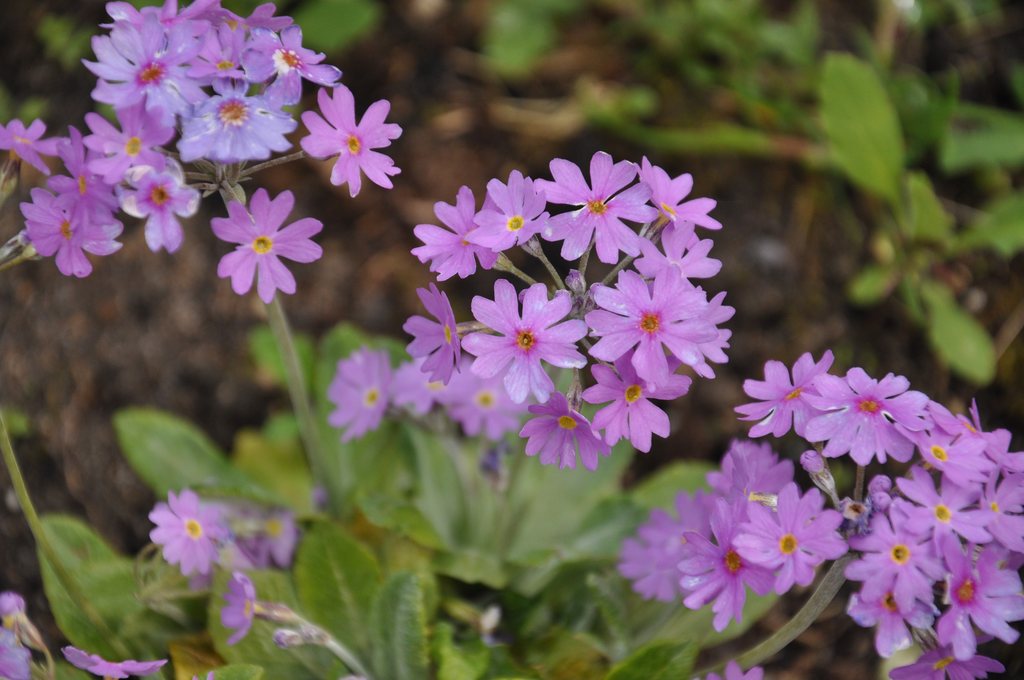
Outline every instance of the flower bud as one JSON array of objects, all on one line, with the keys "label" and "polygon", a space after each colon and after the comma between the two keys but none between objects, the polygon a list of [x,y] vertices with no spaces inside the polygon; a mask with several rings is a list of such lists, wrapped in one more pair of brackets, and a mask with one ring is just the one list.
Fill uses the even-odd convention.
[{"label": "flower bud", "polygon": [[811,449],[801,454],[800,459],[801,467],[811,475],[819,474],[825,470],[825,463],[824,459],[818,451]]},{"label": "flower bud", "polygon": [[834,505],[839,506],[840,502],[838,498],[836,484],[825,459],[818,451],[811,449],[801,454],[800,459],[801,466],[807,471],[813,483],[831,499]]},{"label": "flower bud", "polygon": [[522,249],[535,257],[539,257],[543,256],[543,252],[541,244],[537,236],[533,236],[525,242],[520,245]]},{"label": "flower bud", "polygon": [[581,273],[577,270],[573,269],[568,274],[565,279],[565,283],[569,291],[573,294],[574,298],[581,297],[586,293],[587,287],[585,279]]},{"label": "flower bud", "polygon": [[273,632],[272,639],[274,644],[280,648],[285,649],[301,646],[305,644],[302,636],[298,631],[290,629],[278,629]]},{"label": "flower bud", "polygon": [[875,475],[870,481],[867,487],[869,494],[884,493],[888,494],[891,490],[893,486],[891,478],[885,475]]},{"label": "flower bud", "polygon": [[889,493],[881,491],[869,493],[869,498],[874,509],[883,512],[887,511],[892,503],[892,497]]}]

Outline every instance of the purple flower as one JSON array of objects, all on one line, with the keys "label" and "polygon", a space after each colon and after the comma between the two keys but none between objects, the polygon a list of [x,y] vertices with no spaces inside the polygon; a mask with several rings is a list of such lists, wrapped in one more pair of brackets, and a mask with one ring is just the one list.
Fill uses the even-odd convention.
[{"label": "purple flower", "polygon": [[272,152],[281,152],[291,147],[291,143],[285,136],[297,127],[295,120],[262,96],[246,96],[246,83],[223,84],[218,81],[213,84],[218,93],[197,106],[191,116],[183,117],[182,135],[178,145],[182,160],[188,162],[203,158],[216,162],[228,164],[243,161],[268,159]]},{"label": "purple flower", "polygon": [[462,186],[458,192],[455,206],[441,201],[434,204],[434,212],[440,222],[450,229],[446,229],[432,224],[418,224],[414,229],[415,236],[425,244],[410,251],[423,263],[430,262],[430,271],[438,273],[438,280],[445,280],[454,275],[464,278],[476,272],[476,259],[484,270],[492,268],[499,255],[488,248],[473,244],[467,238],[468,233],[477,228],[474,219],[476,212],[473,191],[467,186]]},{"label": "purple flower", "polygon": [[891,591],[900,610],[907,612],[912,611],[915,600],[931,602],[932,584],[942,578],[944,572],[941,563],[934,557],[929,536],[910,532],[902,522],[891,523],[888,515],[877,513],[872,516],[869,533],[850,537],[850,547],[863,553],[859,559],[847,565],[845,573],[848,579],[864,582],[860,597],[870,600],[878,599]]},{"label": "purple flower", "polygon": [[537,283],[524,291],[521,317],[515,288],[508,280],[500,279],[494,284],[495,300],[474,296],[471,305],[474,317],[500,335],[479,332],[468,335],[462,342],[463,348],[476,357],[471,370],[481,377],[488,378],[503,373],[505,386],[512,400],[521,404],[531,391],[539,402],[545,402],[555,386],[540,361],[562,368],[583,368],[587,361],[574,346],[587,332],[583,321],[571,320],[557,323],[571,312],[572,298],[562,290],[549,300],[546,286]]},{"label": "purple flower", "polygon": [[698,490],[694,495],[684,492],[677,494],[675,501],[675,515],[659,509],[653,510],[647,522],[638,527],[635,538],[625,539],[621,550],[618,570],[623,576],[631,581],[633,589],[645,598],[668,602],[672,601],[680,596],[678,563],[682,554],[683,546],[687,543],[686,532],[691,531],[706,537],[710,536],[710,515],[713,504],[713,497]]},{"label": "purple flower", "polygon": [[242,66],[242,59],[246,38],[246,32],[222,23],[216,30],[207,31],[203,40],[202,47],[188,69],[188,76],[204,84],[210,84],[216,80],[223,79],[244,80],[245,76]]},{"label": "purple flower", "polygon": [[292,295],[296,289],[295,279],[279,258],[283,258],[302,263],[313,262],[322,256],[322,248],[310,239],[322,230],[322,222],[312,218],[304,218],[280,228],[294,207],[294,195],[287,189],[271,200],[267,191],[261,188],[252,195],[248,211],[238,200],[228,204],[228,218],[212,218],[212,230],[219,239],[238,245],[234,251],[224,256],[219,263],[217,273],[220,278],[231,277],[232,289],[241,296],[250,290],[255,275],[259,297],[269,305],[277,290]]},{"label": "purple flower", "polygon": [[721,223],[707,214],[718,204],[713,198],[698,198],[684,201],[692,189],[693,179],[689,173],[685,173],[673,179],[662,168],[653,165],[644,156],[639,172],[640,181],[648,185],[651,191],[651,202],[673,225],[682,226],[689,224],[696,224],[709,229],[717,230],[722,228]]},{"label": "purple flower", "polygon": [[910,647],[913,641],[907,626],[924,630],[931,626],[938,612],[932,604],[915,600],[910,610],[904,611],[900,609],[895,600],[893,593],[889,591],[879,598],[867,599],[856,593],[852,595],[847,608],[848,615],[859,625],[863,627],[877,626],[875,634],[875,648],[882,657],[888,658],[895,652]]},{"label": "purple flower", "polygon": [[593,289],[594,302],[601,308],[586,314],[586,323],[600,340],[589,350],[593,357],[607,361],[615,361],[636,345],[631,362],[640,378],[654,384],[664,383],[671,374],[665,352],[665,347],[683,363],[693,366],[703,359],[697,344],[713,340],[718,336],[717,329],[701,317],[708,305],[705,293],[699,289],[689,288],[678,272],[666,269],[659,273],[650,288],[640,275],[632,271],[621,271],[615,288],[596,285]]},{"label": "purple flower", "polygon": [[20,208],[26,222],[26,236],[42,256],[56,256],[56,264],[61,273],[67,276],[86,277],[92,270],[92,266],[84,252],[100,255],[109,255],[120,249],[122,244],[116,241],[123,228],[120,222],[112,219],[106,224],[85,221],[74,215],[75,197],[66,195],[58,197],[43,189],[35,188],[30,191],[32,203],[21,203]]},{"label": "purple flower", "polygon": [[89,654],[72,646],[62,647],[62,653],[71,664],[94,675],[105,678],[126,678],[132,675],[139,676],[147,676],[155,673],[166,664],[167,660],[145,661],[141,662],[132,660],[117,662],[106,661],[97,655]]},{"label": "purple flower", "polygon": [[722,262],[707,256],[714,243],[709,239],[699,239],[694,233],[694,228],[691,223],[680,228],[666,231],[661,241],[664,252],[648,239],[640,239],[641,256],[636,260],[634,265],[639,272],[648,278],[654,278],[663,268],[676,268],[686,280],[713,277],[721,270]]},{"label": "purple flower", "polygon": [[341,77],[341,71],[335,67],[321,63],[326,55],[302,47],[302,29],[296,25],[291,25],[281,31],[280,36],[267,29],[254,29],[243,58],[246,74],[251,82],[264,82],[277,75],[265,92],[270,100],[280,104],[289,105],[299,102],[301,96],[302,78],[326,87],[332,85]]},{"label": "purple flower", "polygon": [[327,418],[332,427],[345,428],[340,440],[347,442],[377,428],[387,408],[392,371],[386,351],[362,348],[352,353],[349,357],[338,362],[336,374],[328,388],[327,397],[337,407]]},{"label": "purple flower", "polygon": [[948,647],[943,646],[926,652],[913,664],[893,669],[889,674],[891,680],[957,680],[969,680],[977,678],[987,678],[989,672],[1002,673],[1006,668],[996,660],[979,655],[964,661],[958,660],[952,655]]},{"label": "purple flower", "polygon": [[338,186],[347,182],[352,198],[359,193],[361,186],[361,172],[377,185],[389,189],[393,187],[390,176],[401,173],[390,157],[373,150],[390,146],[391,141],[398,138],[402,131],[401,126],[383,122],[390,110],[390,101],[379,100],[370,105],[360,122],[356,124],[354,99],[350,90],[342,84],[333,89],[333,97],[326,88],[318,90],[318,104],[323,117],[312,111],[302,113],[302,120],[310,133],[300,141],[302,147],[311,157],[323,159],[338,155],[331,176],[331,183]]},{"label": "purple flower", "polygon": [[499,377],[483,379],[468,369],[468,364],[458,373],[454,375],[448,387],[440,395],[439,400],[446,405],[449,417],[458,422],[467,436],[476,436],[482,433],[488,440],[500,441],[506,433],[517,431],[520,427],[520,418],[527,410],[527,404],[512,402]]},{"label": "purple flower", "polygon": [[764,674],[764,670],[759,666],[753,667],[744,672],[738,662],[734,661],[730,661],[726,666],[724,672],[724,677],[720,676],[716,673],[711,673],[706,676],[705,680],[763,680]]},{"label": "purple flower", "polygon": [[114,185],[123,179],[127,170],[132,167],[147,166],[162,171],[166,157],[154,148],[171,141],[175,129],[162,123],[159,116],[147,112],[142,103],[116,110],[117,117],[122,129],[119,131],[103,117],[96,113],[86,113],[85,120],[92,133],[84,138],[84,145],[104,157],[89,159],[88,166],[91,171],[101,175],[106,183]]},{"label": "purple flower", "polygon": [[847,545],[837,532],[843,518],[837,511],[824,509],[824,496],[816,489],[811,489],[801,498],[797,484],[789,483],[778,493],[777,508],[775,513],[758,503],[751,503],[747,508],[749,521],[742,525],[734,543],[741,557],[750,562],[775,570],[775,592],[782,595],[795,585],[806,586],[813,581],[816,567],[824,561],[836,559],[848,551]]},{"label": "purple flower", "polygon": [[257,604],[255,587],[249,578],[243,573],[239,571],[234,571],[228,583],[224,596],[227,604],[221,608],[220,616],[222,625],[235,632],[227,640],[228,645],[235,645],[247,635],[253,622]]},{"label": "purple flower", "polygon": [[267,2],[256,7],[248,18],[243,18],[236,14],[225,9],[219,10],[223,16],[223,21],[229,25],[237,25],[251,29],[262,28],[274,31],[280,31],[293,24],[293,18],[286,16],[274,16],[277,7],[274,2]]},{"label": "purple flower", "polygon": [[637,174],[637,164],[626,161],[613,163],[612,157],[604,152],[596,152],[590,161],[591,186],[587,184],[579,167],[565,159],[553,159],[549,165],[554,181],[537,180],[534,185],[544,193],[547,200],[553,203],[579,206],[579,209],[552,217],[542,237],[550,241],[564,241],[561,252],[563,258],[570,261],[578,259],[594,240],[599,260],[609,264],[616,263],[620,251],[634,256],[639,253],[639,236],[622,222],[623,219],[639,222],[647,222],[655,218],[657,211],[647,205],[651,189],[645,184],[637,184],[624,191],[620,191],[634,180]]},{"label": "purple flower", "polygon": [[523,426],[519,436],[528,438],[525,451],[528,456],[540,455],[541,463],[545,465],[558,464],[560,468],[575,468],[577,452],[586,469],[597,470],[600,455],[609,455],[610,447],[601,440],[588,420],[581,414],[570,407],[565,396],[559,392],[554,392],[545,404],[529,406],[529,411],[536,415]]},{"label": "purple flower", "polygon": [[148,16],[152,16],[166,26],[184,23],[193,24],[195,31],[200,31],[205,27],[202,23],[196,24],[191,20],[208,18],[216,14],[217,10],[214,6],[219,5],[219,0],[196,0],[179,13],[178,8],[178,0],[164,0],[162,7],[149,6],[139,9],[127,2],[108,2],[105,7],[108,14],[115,22],[125,22],[140,27]]},{"label": "purple flower", "polygon": [[859,366],[849,370],[844,379],[828,374],[819,375],[813,382],[816,394],[807,394],[806,399],[811,406],[825,412],[806,423],[804,437],[811,442],[828,441],[822,453],[827,457],[836,457],[848,453],[858,465],[865,466],[874,458],[883,463],[889,455],[901,462],[908,462],[913,452],[913,445],[896,426],[900,425],[904,430],[919,431],[928,425],[925,409],[929,401],[928,396],[916,391],[908,391],[909,383],[906,378],[889,373],[880,381],[872,379]]},{"label": "purple flower", "polygon": [[1024,619],[1024,598],[1020,576],[1014,570],[999,568],[1001,557],[998,551],[990,547],[983,549],[974,564],[973,546],[969,546],[968,554],[964,554],[959,541],[947,536],[942,542],[942,552],[948,572],[946,579],[946,598],[949,608],[938,621],[936,631],[940,642],[951,646],[955,657],[963,662],[970,659],[976,654],[977,642],[971,622],[983,631],[1011,644],[1019,638],[1019,634],[1008,622]]},{"label": "purple flower", "polygon": [[13,119],[5,126],[0,124],[0,150],[8,150],[11,156],[20,158],[31,165],[45,175],[50,175],[50,170],[42,159],[41,155],[51,156],[56,155],[58,140],[54,138],[43,140],[42,136],[46,130],[46,125],[40,120],[34,120],[27,129],[19,119]]},{"label": "purple flower", "polygon": [[146,218],[145,236],[148,247],[155,252],[163,248],[174,253],[181,245],[184,235],[177,217],[190,217],[197,211],[200,199],[198,191],[185,185],[183,172],[176,162],[168,161],[165,170],[157,171],[144,166],[132,168],[126,176],[133,184],[134,189],[123,191],[121,195],[121,208],[129,215],[139,218]]},{"label": "purple flower", "polygon": [[433,321],[423,316],[415,315],[409,318],[402,327],[404,331],[414,337],[408,345],[407,350],[410,356],[424,359],[420,369],[429,374],[429,380],[448,384],[456,367],[461,360],[461,348],[455,317],[447,295],[439,290],[435,284],[431,282],[428,289],[417,289],[417,294],[425,309],[438,321]]},{"label": "purple flower", "polygon": [[678,567],[683,575],[680,584],[686,595],[684,605],[691,609],[699,609],[713,600],[712,610],[715,614],[713,624],[716,631],[724,630],[731,619],[740,620],[746,596],[746,585],[762,596],[772,589],[773,577],[771,571],[743,559],[737,550],[734,541],[737,534],[739,521],[746,513],[739,504],[730,505],[726,500],[718,498],[711,514],[710,527],[716,543],[696,532],[684,532],[686,541]]},{"label": "purple flower", "polygon": [[466,241],[485,247],[495,252],[501,252],[515,245],[522,245],[546,226],[549,215],[545,212],[546,202],[544,195],[530,178],[525,178],[517,169],[510,173],[507,185],[496,179],[489,180],[487,187],[487,199],[482,210],[474,217],[478,227],[467,234]]},{"label": "purple flower", "polygon": [[398,406],[407,406],[411,412],[417,415],[425,415],[435,403],[439,401],[446,388],[444,382],[434,381],[422,370],[423,359],[417,359],[402,364],[397,368],[390,386],[391,394],[389,398],[392,403]]},{"label": "purple flower", "polygon": [[1016,553],[1024,553],[1024,515],[1020,514],[1024,511],[1024,475],[1007,475],[999,484],[993,476],[986,484],[982,492],[981,507],[987,516],[986,529],[999,543]]},{"label": "purple flower", "polygon": [[198,52],[201,46],[195,35],[195,26],[186,21],[166,28],[155,15],[147,14],[139,26],[124,22],[115,23],[109,35],[92,37],[92,46],[98,62],[82,61],[100,80],[91,95],[96,101],[110,104],[118,110],[143,101],[147,111],[161,116],[164,122],[170,124],[174,115],[187,113],[191,105],[199,103],[207,97],[198,84],[187,75],[188,63]]},{"label": "purple flower", "polygon": [[218,542],[226,538],[227,532],[221,521],[220,513],[215,506],[203,505],[197,495],[190,490],[184,489],[177,495],[172,491],[168,493],[168,503],[159,502],[148,517],[156,526],[150,533],[150,539],[163,548],[164,558],[171,564],[179,564],[183,574],[187,576],[194,573],[207,575],[217,558]]},{"label": "purple flower", "polygon": [[118,208],[118,200],[112,187],[106,183],[88,167],[92,156],[87,150],[80,132],[73,125],[69,130],[69,138],[59,140],[57,150],[70,176],[60,175],[51,177],[47,182],[47,186],[59,195],[70,195],[76,203],[72,213],[76,218],[87,222],[110,223],[116,222],[112,216]]},{"label": "purple flower", "polygon": [[[996,466],[984,453],[986,446],[985,440],[981,438],[949,434],[938,426],[918,432],[907,432],[903,433],[916,445],[924,462],[942,473],[944,478],[961,484],[982,483],[986,481]],[[929,413],[934,415],[934,410],[929,407]]]},{"label": "purple flower", "polygon": [[687,393],[692,382],[688,376],[671,374],[668,380],[649,389],[636,373],[631,363],[632,353],[627,353],[615,361],[615,369],[601,364],[594,364],[591,370],[597,384],[584,390],[582,394],[584,400],[592,404],[610,403],[595,414],[593,424],[595,429],[605,431],[604,439],[610,446],[626,436],[635,448],[644,452],[650,451],[652,434],[667,438],[670,430],[669,420],[665,412],[653,404],[650,399],[675,399]]},{"label": "purple flower", "polygon": [[735,410],[747,421],[759,421],[750,428],[750,437],[759,437],[769,433],[780,438],[792,429],[800,436],[804,435],[806,422],[820,413],[806,400],[807,394],[816,394],[813,383],[817,376],[827,373],[833,362],[833,353],[827,349],[819,362],[815,363],[810,353],[802,354],[793,365],[791,381],[789,371],[782,362],[771,360],[764,365],[765,381],[747,379],[742,386],[747,395],[760,401],[739,406]]},{"label": "purple flower", "polygon": [[5,627],[10,628],[9,619],[25,613],[26,609],[26,604],[24,598],[14,591],[5,591],[0,594],[0,623]]},{"label": "purple flower", "polygon": [[780,459],[767,443],[757,443],[741,440],[733,440],[723,458],[720,471],[707,473],[707,482],[715,491],[730,501],[746,501],[751,493],[776,494],[787,484],[794,480],[794,467],[792,461]]},{"label": "purple flower", "polygon": [[970,542],[983,543],[993,540],[991,536],[984,528],[987,518],[981,510],[967,509],[975,504],[979,493],[975,490],[957,485],[947,479],[943,482],[941,495],[937,491],[933,479],[927,472],[915,465],[911,470],[912,479],[900,478],[895,481],[899,489],[912,503],[897,501],[900,513],[906,518],[906,525],[909,531],[933,536],[937,546],[947,536],[952,537],[954,532]]},{"label": "purple flower", "polygon": [[30,668],[31,654],[29,650],[20,645],[15,635],[5,628],[0,628],[0,677],[9,680],[30,680]]},{"label": "purple flower", "polygon": [[[697,343],[697,360],[692,366],[695,373],[702,377],[710,379],[714,378],[715,374],[708,361],[716,363],[726,363],[728,358],[724,350],[730,347],[729,340],[733,332],[727,329],[717,328],[718,324],[728,321],[735,313],[735,308],[722,304],[727,294],[722,291],[713,297],[709,302],[701,317],[703,321],[712,326],[716,335],[710,340]],[[695,290],[702,291],[699,287]]]}]

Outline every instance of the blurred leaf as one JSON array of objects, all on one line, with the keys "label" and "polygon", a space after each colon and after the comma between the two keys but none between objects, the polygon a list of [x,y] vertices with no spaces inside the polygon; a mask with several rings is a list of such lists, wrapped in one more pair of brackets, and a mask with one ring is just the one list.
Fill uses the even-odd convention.
[{"label": "blurred leaf", "polygon": [[897,116],[880,80],[870,65],[848,54],[830,53],[826,58],[820,87],[821,115],[834,162],[855,184],[886,199],[894,206],[899,202],[900,182],[904,165],[904,145]]},{"label": "blurred leaf", "polygon": [[9,434],[12,439],[26,436],[31,433],[31,424],[27,415],[19,409],[5,407],[0,409],[0,415],[2,415],[4,422]]},{"label": "blurred leaf", "polygon": [[962,233],[958,241],[958,248],[966,249],[990,248],[1007,258],[1024,249],[1024,193],[1016,193],[996,200],[985,207],[983,216],[970,224],[968,229]]},{"label": "blurred leaf", "polygon": [[888,92],[898,112],[902,130],[906,136],[908,165],[912,165],[938,146],[946,134],[950,119],[958,103],[959,83],[954,72],[940,82],[936,75],[918,71],[904,71],[889,74],[887,78]]},{"label": "blurred leaf", "polygon": [[[268,374],[276,386],[286,386],[286,375],[283,360],[272,331],[269,326],[261,326],[251,330],[248,336],[249,351],[258,369]],[[307,385],[311,384],[315,362],[315,351],[313,341],[308,335],[294,332],[293,337],[304,379]]]},{"label": "blurred leaf", "polygon": [[904,224],[908,237],[914,240],[944,243],[952,236],[953,217],[944,209],[934,191],[928,176],[922,172],[912,172],[907,175],[907,191],[909,206],[905,212],[906,220]]},{"label": "blurred leaf", "polygon": [[491,654],[490,649],[478,638],[461,646],[457,645],[454,640],[454,630],[451,624],[444,622],[438,624],[433,636],[433,654],[438,668],[437,680],[481,680],[489,668]]},{"label": "blurred leaf", "polygon": [[994,108],[962,103],[956,108],[940,153],[940,164],[945,172],[954,173],[977,167],[1005,166],[1017,167],[1024,163],[1024,115]]},{"label": "blurred leaf", "polygon": [[[258,666],[247,664],[236,664],[215,669],[214,674],[214,680],[261,680],[264,676],[264,669]],[[204,677],[199,680],[205,680]]]},{"label": "blurred leaf", "polygon": [[928,311],[928,336],[933,347],[954,372],[976,384],[983,385],[991,382],[995,374],[996,358],[992,339],[984,327],[958,305],[953,295],[945,285],[931,280],[922,282],[921,293]]},{"label": "blurred leaf", "polygon": [[370,632],[373,655],[374,676],[391,680],[417,680],[428,678],[428,652],[426,612],[423,585],[419,576],[411,573],[395,573],[384,585],[378,593],[370,620]]},{"label": "blurred leaf", "polygon": [[635,504],[647,509],[659,508],[670,508],[674,506],[676,496],[683,491],[691,493],[699,489],[707,489],[706,474],[718,468],[714,465],[703,461],[678,461],[662,467],[631,489],[629,496]]},{"label": "blurred leaf", "polygon": [[275,441],[253,430],[240,430],[236,436],[231,461],[238,470],[287,501],[290,507],[298,513],[312,512],[312,478],[298,439]]},{"label": "blurred leaf", "polygon": [[1017,102],[1018,107],[1024,109],[1024,62],[1013,62],[1011,67],[1010,80],[1011,89]]},{"label": "blurred leaf", "polygon": [[88,56],[90,51],[90,42],[94,28],[78,26],[72,18],[53,14],[45,14],[39,23],[36,30],[36,36],[42,42],[46,56],[59,62],[65,71],[69,71],[79,66],[82,58]]},{"label": "blurred leaf", "polygon": [[369,522],[375,525],[405,536],[425,547],[435,549],[444,548],[444,543],[429,520],[423,515],[420,509],[410,503],[382,494],[377,494],[362,498],[360,507]]},{"label": "blurred leaf", "polygon": [[480,583],[495,589],[502,589],[507,583],[508,577],[498,556],[492,553],[469,548],[460,548],[454,550],[441,553],[434,559],[434,569],[439,573],[459,580],[465,583]]},{"label": "blurred leaf", "polygon": [[370,32],[375,28],[381,17],[381,8],[375,0],[305,0],[294,13],[295,22],[303,29],[303,38],[304,46],[319,51],[334,53],[341,50]]},{"label": "blurred leaf", "polygon": [[333,523],[319,521],[307,532],[299,548],[294,574],[298,595],[304,611],[314,622],[321,625],[358,654],[368,652],[369,640],[366,624],[380,583],[380,571],[375,558],[366,548]]},{"label": "blurred leaf", "polygon": [[95,680],[95,677],[71,665],[58,660],[55,666],[56,671],[55,676],[56,680]]},{"label": "blurred leaf", "polygon": [[584,0],[500,0],[491,7],[482,39],[484,53],[498,74],[510,77],[525,76],[538,60],[556,44],[558,36],[558,21],[580,10],[584,5]]},{"label": "blurred leaf", "polygon": [[196,676],[205,680],[209,671],[223,665],[223,661],[213,648],[211,639],[206,634],[197,634],[171,641],[168,650],[173,669],[175,680],[192,680]]},{"label": "blurred leaf", "polygon": [[607,676],[607,680],[675,680],[690,677],[699,648],[692,641],[667,643],[654,643],[638,650],[625,660],[615,666]]},{"label": "blurred leaf", "polygon": [[848,299],[855,305],[864,306],[873,305],[889,295],[900,279],[900,272],[892,265],[870,264],[865,267],[848,282],[846,291]]}]

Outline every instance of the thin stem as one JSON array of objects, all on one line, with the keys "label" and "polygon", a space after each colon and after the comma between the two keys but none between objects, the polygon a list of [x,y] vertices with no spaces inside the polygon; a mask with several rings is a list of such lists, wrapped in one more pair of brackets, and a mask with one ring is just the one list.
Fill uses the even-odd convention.
[{"label": "thin stem", "polygon": [[[648,238],[656,245],[659,241],[664,228],[668,223],[668,219],[661,213],[656,221],[641,229],[640,236]],[[601,281],[601,285],[609,285],[618,274],[622,270],[631,265],[638,256],[628,256],[619,262]]]},{"label": "thin stem", "polygon": [[862,501],[863,499],[866,470],[864,466],[857,465],[853,499],[858,502]]},{"label": "thin stem", "polygon": [[49,564],[61,585],[71,599],[103,637],[107,639],[114,651],[125,658],[130,657],[130,652],[110,628],[86,596],[79,583],[71,572],[64,564],[49,539],[33,504],[14,452],[6,424],[0,413],[0,449],[20,506],[35,540],[45,560]]},{"label": "thin stem", "polygon": [[585,282],[586,273],[590,257],[594,247],[595,242],[593,236],[587,248],[582,255],[578,269],[579,273]]},{"label": "thin stem", "polygon": [[303,150],[291,154],[266,161],[249,167],[242,170],[239,175],[239,178],[250,176],[262,170],[287,163],[292,161],[299,160],[306,158],[308,154]]},{"label": "thin stem", "polygon": [[502,271],[512,274],[520,279],[529,285],[533,285],[539,282],[518,268],[502,253],[498,259],[493,268]]},{"label": "thin stem", "polygon": [[[847,554],[834,562],[811,597],[794,617],[765,640],[737,657],[736,662],[744,669],[748,669],[767,660],[786,646],[813,624],[838,593],[846,579],[844,573],[846,565],[856,557],[852,554]],[[713,672],[721,672],[728,660],[723,661],[696,671],[693,675],[702,677]]]},{"label": "thin stem", "polygon": [[361,664],[348,649],[333,637],[330,637],[323,646],[330,651],[343,662],[348,669],[366,680],[370,680],[369,674]]},{"label": "thin stem", "polygon": [[567,290],[566,286],[563,279],[538,244],[535,252],[531,251],[527,251],[537,257],[545,267],[557,287],[562,290]]}]

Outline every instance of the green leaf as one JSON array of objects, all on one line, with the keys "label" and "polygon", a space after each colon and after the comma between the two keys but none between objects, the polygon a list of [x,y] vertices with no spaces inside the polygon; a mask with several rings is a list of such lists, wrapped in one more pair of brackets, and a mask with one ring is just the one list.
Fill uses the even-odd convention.
[{"label": "green leaf", "polygon": [[333,634],[343,643],[358,653],[369,650],[369,638],[366,626],[380,582],[380,572],[376,559],[363,545],[353,539],[337,525],[329,522],[318,522],[308,531],[300,545],[295,565],[294,576],[300,602],[304,611],[310,618]]},{"label": "green leaf", "polygon": [[214,680],[261,680],[264,676],[264,669],[258,666],[247,664],[235,664],[221,667],[214,670]]},{"label": "green leaf", "polygon": [[983,216],[971,224],[958,240],[958,248],[965,249],[990,248],[1007,258],[1024,249],[1024,193],[1016,193],[996,200],[985,207]]},{"label": "green leaf", "polygon": [[540,57],[550,50],[556,42],[558,34],[553,17],[548,13],[523,4],[506,0],[493,7],[483,38],[483,50],[492,66],[498,73],[508,77],[525,76]]},{"label": "green leaf", "polygon": [[438,669],[437,676],[438,680],[481,680],[488,669],[491,655],[490,649],[477,637],[461,646],[457,645],[454,640],[454,630],[451,624],[446,622],[438,624],[433,637],[433,653]]},{"label": "green leaf", "polygon": [[502,589],[507,583],[508,578],[500,558],[495,554],[470,548],[460,548],[453,551],[440,553],[434,560],[434,568],[438,573],[455,578],[465,583],[480,583],[495,589]]},{"label": "green leaf", "polygon": [[247,475],[257,483],[289,502],[290,508],[300,513],[312,512],[312,478],[299,441],[295,439],[274,440],[254,430],[242,430],[236,435],[232,460],[235,468]]},{"label": "green leaf", "polygon": [[833,160],[852,182],[864,189],[886,199],[893,205],[899,204],[900,182],[904,165],[904,146],[898,118],[880,79],[870,65],[847,54],[831,53],[826,58],[820,87],[821,115]]},{"label": "green leaf", "polygon": [[988,384],[995,377],[996,357],[992,339],[983,326],[960,307],[947,287],[935,281],[927,280],[921,286],[921,293],[928,311],[928,338],[939,355],[955,373],[978,385]]},{"label": "green leaf", "polygon": [[922,172],[908,173],[907,184],[908,208],[905,212],[906,217],[904,225],[908,237],[914,240],[943,243],[952,236],[953,217],[944,209],[935,193],[928,176]]},{"label": "green leaf", "polygon": [[403,535],[427,548],[438,549],[444,547],[443,542],[431,523],[417,507],[405,501],[381,494],[364,497],[360,503],[360,508],[370,523]]},{"label": "green leaf", "polygon": [[423,585],[419,576],[411,573],[401,572],[393,575],[381,589],[374,604],[370,625],[371,644],[373,651],[374,676],[391,680],[417,680],[428,678],[428,655],[426,610]]},{"label": "green leaf", "polygon": [[706,477],[707,473],[717,469],[717,466],[701,461],[680,461],[664,466],[631,489],[629,496],[638,506],[649,509],[673,507],[677,495],[683,491],[691,493],[699,489],[707,489]]},{"label": "green leaf", "polygon": [[373,0],[306,0],[294,14],[295,22],[302,27],[304,45],[315,50],[333,53],[341,50],[363,37],[376,28],[381,16],[381,9],[378,3]]},{"label": "green leaf", "polygon": [[2,416],[7,429],[12,439],[27,436],[31,431],[31,423],[27,415],[22,410],[11,408],[0,408],[0,416]]},{"label": "green leaf", "polygon": [[956,173],[973,168],[998,166],[1019,167],[1024,161],[1024,115],[994,108],[968,104],[960,104],[951,119],[950,126],[941,149],[940,164],[947,173]]},{"label": "green leaf", "polygon": [[[466,534],[467,509],[465,505],[465,491],[457,466],[471,464],[465,457],[466,452],[457,440],[443,440],[440,436],[427,433],[417,428],[411,427],[406,430],[416,456],[416,462],[418,490],[416,503],[423,514],[431,523],[446,547],[453,548],[462,544]],[[459,461],[453,459],[460,456],[464,458]]]},{"label": "green leaf", "polygon": [[639,649],[622,662],[616,665],[607,676],[607,680],[676,680],[690,677],[699,648],[692,641],[679,642],[655,643]]},{"label": "green leaf", "polygon": [[[283,360],[272,331],[269,326],[262,326],[254,329],[249,333],[248,338],[249,351],[258,369],[267,373],[276,386],[286,386],[287,377]],[[305,334],[295,333],[293,339],[305,382],[308,386],[312,378],[315,362],[315,349],[312,339]]]},{"label": "green leaf", "polygon": [[846,291],[848,299],[855,305],[864,306],[872,305],[878,302],[888,295],[898,283],[900,279],[900,272],[891,265],[869,264],[848,282]]}]

